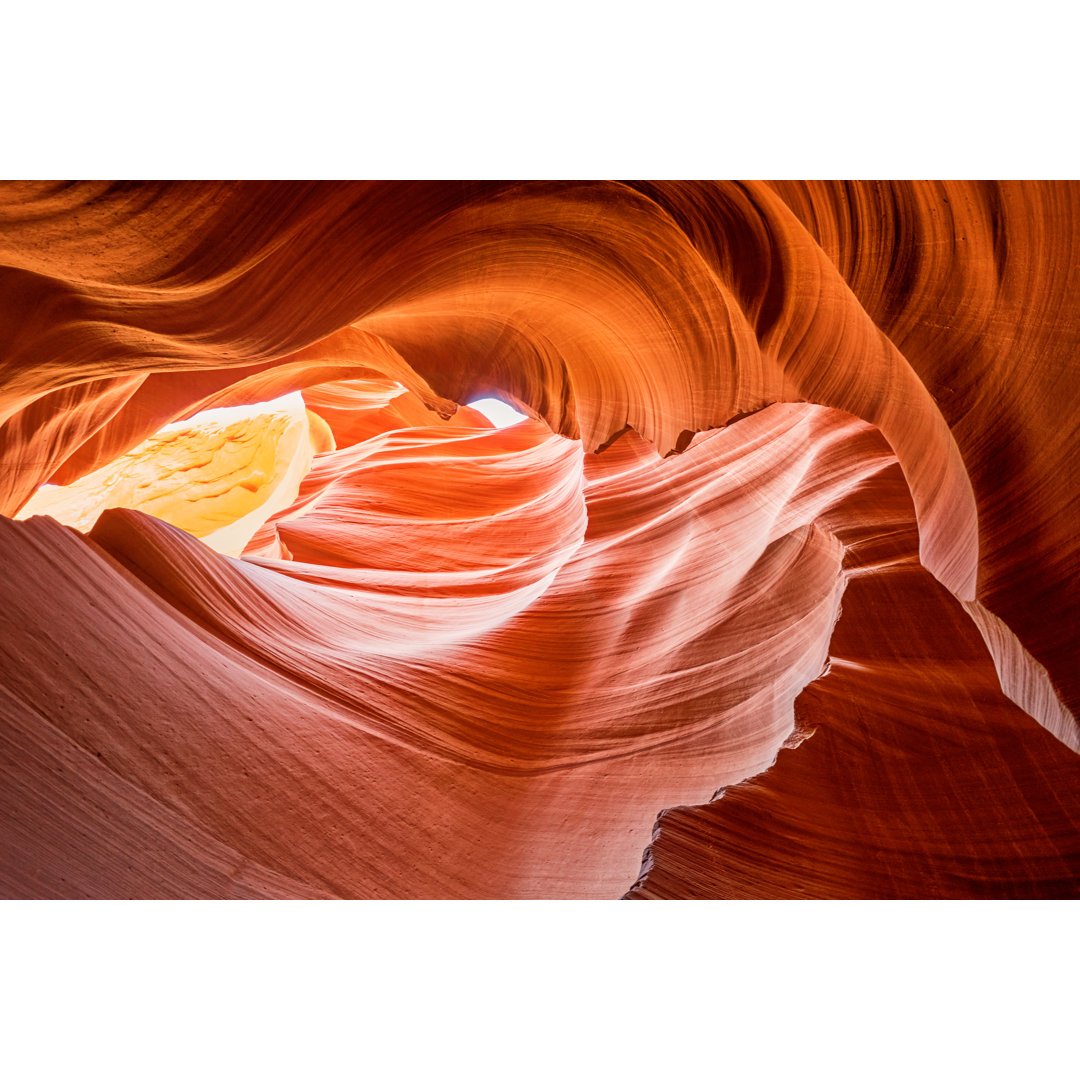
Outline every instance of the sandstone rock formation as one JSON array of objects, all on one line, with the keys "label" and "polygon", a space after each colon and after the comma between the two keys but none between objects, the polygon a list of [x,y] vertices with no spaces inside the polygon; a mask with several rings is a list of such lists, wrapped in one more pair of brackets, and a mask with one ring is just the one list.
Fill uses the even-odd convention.
[{"label": "sandstone rock formation", "polygon": [[[12,897],[680,898],[1073,897],[1080,895],[1080,674],[1076,627],[1080,621],[1080,425],[1072,402],[1080,384],[1080,184],[894,183],[7,184],[0,187],[0,734],[0,893]],[[495,394],[530,418],[499,430],[466,403]]]},{"label": "sandstone rock formation", "polygon": [[332,449],[334,444],[330,430],[315,417],[317,432],[312,432],[302,395],[297,392],[270,403],[208,410],[189,420],[171,424],[113,462],[68,485],[43,485],[15,516],[19,519],[42,515],[87,532],[106,508],[131,507],[180,527],[221,553],[240,556],[251,539],[275,512],[293,507],[301,481],[309,473],[315,448]]}]

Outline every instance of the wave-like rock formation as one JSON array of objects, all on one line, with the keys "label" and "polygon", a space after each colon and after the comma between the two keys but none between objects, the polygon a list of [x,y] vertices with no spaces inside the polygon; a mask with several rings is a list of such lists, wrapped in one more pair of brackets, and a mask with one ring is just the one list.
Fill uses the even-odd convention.
[{"label": "wave-like rock formation", "polygon": [[[0,189],[0,893],[6,897],[675,898],[1077,897],[1080,893],[1080,419],[1080,184],[784,183],[262,183],[6,184]],[[529,417],[499,430],[467,403],[500,396]]]}]

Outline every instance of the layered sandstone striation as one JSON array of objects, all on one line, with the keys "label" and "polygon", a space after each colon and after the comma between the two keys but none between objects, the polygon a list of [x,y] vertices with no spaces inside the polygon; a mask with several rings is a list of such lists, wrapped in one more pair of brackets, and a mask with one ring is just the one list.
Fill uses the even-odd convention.
[{"label": "layered sandstone striation", "polygon": [[[1080,383],[1080,186],[1072,184],[457,184],[171,184],[0,185],[0,567],[0,890],[15,897],[1063,897],[1080,895],[1080,685],[1077,674],[1080,424],[1071,403]],[[500,395],[530,418],[501,431],[465,403]]]}]

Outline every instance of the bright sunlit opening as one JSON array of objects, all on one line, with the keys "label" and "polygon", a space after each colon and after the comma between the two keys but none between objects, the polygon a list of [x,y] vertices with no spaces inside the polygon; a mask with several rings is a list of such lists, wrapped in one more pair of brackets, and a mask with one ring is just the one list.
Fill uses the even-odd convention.
[{"label": "bright sunlit opening", "polygon": [[238,556],[271,515],[292,505],[316,453],[333,446],[331,432],[314,427],[301,393],[295,392],[268,402],[204,410],[189,419],[171,423],[112,462],[68,485],[42,485],[16,516],[21,519],[43,515],[84,532],[92,529],[103,510],[120,507],[135,509],[181,528],[223,554]]},{"label": "bright sunlit opening", "polygon": [[523,414],[519,412],[502,400],[495,398],[483,398],[468,403],[470,407],[480,412],[498,428],[506,428],[528,418]]}]

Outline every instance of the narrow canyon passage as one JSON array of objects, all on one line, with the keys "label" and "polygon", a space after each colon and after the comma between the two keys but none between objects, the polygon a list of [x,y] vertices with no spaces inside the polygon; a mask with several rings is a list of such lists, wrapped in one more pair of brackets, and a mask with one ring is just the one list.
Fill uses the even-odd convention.
[{"label": "narrow canyon passage", "polygon": [[[1077,618],[1080,423],[1068,404],[1078,385],[1080,186],[1024,184],[177,184],[0,185],[0,316],[8,332],[0,367],[0,769],[0,892],[9,897],[670,898],[1074,897],[1080,893]],[[525,417],[500,428],[469,403],[495,396]]]}]

